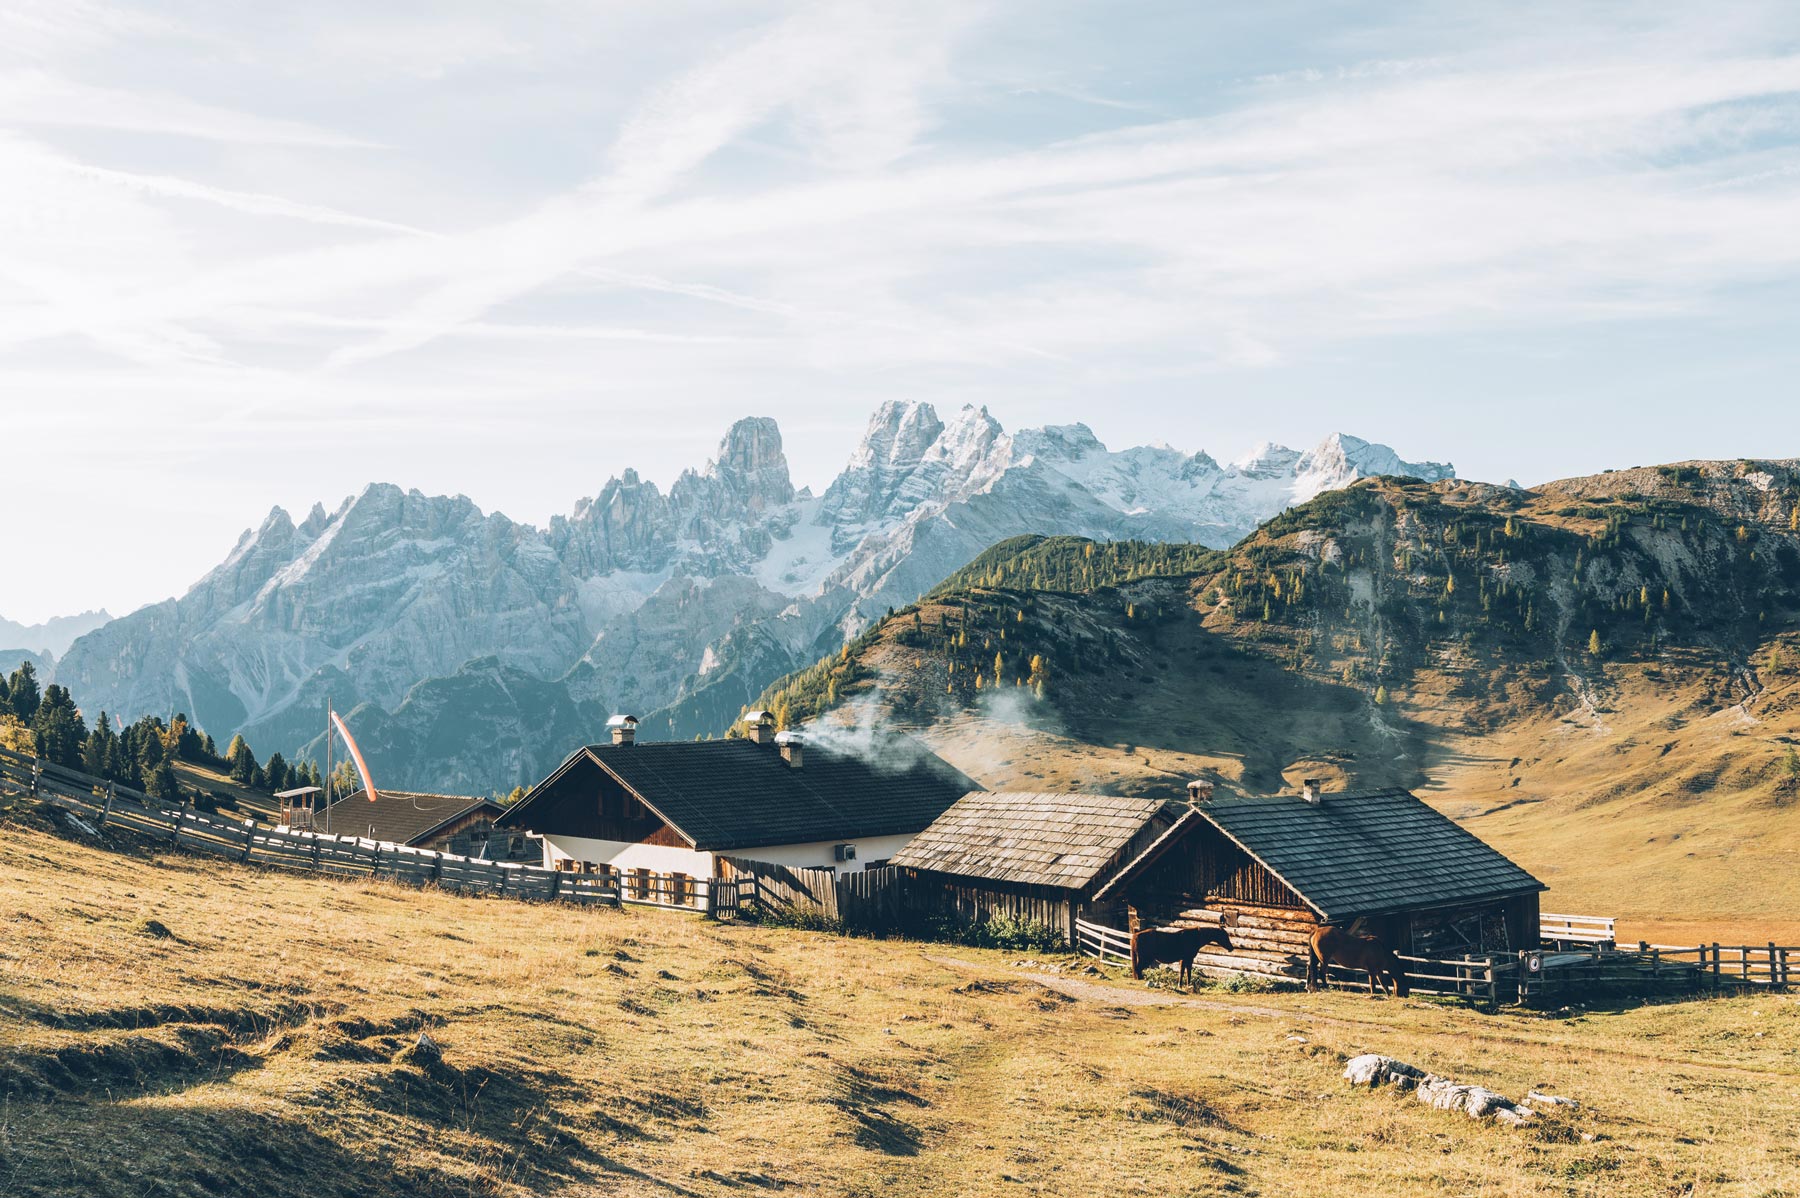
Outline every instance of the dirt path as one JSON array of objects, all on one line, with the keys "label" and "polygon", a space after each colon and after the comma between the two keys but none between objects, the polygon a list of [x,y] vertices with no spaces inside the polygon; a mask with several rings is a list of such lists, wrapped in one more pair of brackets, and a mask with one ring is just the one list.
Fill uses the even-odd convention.
[{"label": "dirt path", "polygon": [[1254,1005],[1193,997],[1166,991],[1129,988],[1101,981],[1024,969],[999,974],[984,965],[952,957],[922,954],[930,962],[968,972],[978,972],[993,976],[1030,980],[1069,997],[1119,1007],[1173,1007],[1214,1011],[1299,1023],[1312,1022],[1359,1028],[1383,1028],[1381,1023],[1320,1014],[1316,1012]]}]

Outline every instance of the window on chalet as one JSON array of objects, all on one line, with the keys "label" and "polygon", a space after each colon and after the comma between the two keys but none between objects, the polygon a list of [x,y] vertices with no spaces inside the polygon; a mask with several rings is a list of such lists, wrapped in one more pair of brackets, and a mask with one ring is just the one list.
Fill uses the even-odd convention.
[{"label": "window on chalet", "polygon": [[644,868],[636,868],[631,871],[631,880],[632,894],[635,899],[646,901],[650,898],[651,888],[651,875],[649,870]]},{"label": "window on chalet", "polygon": [[672,904],[685,906],[692,905],[693,893],[692,879],[685,873],[675,872],[670,875],[669,900]]}]

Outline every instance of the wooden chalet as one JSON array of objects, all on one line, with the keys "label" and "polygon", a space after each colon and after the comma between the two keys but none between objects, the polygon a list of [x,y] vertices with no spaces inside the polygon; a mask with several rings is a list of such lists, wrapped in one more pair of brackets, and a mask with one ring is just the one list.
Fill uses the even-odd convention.
[{"label": "wooden chalet", "polygon": [[1308,937],[1321,924],[1360,925],[1401,954],[1438,956],[1538,948],[1539,896],[1546,886],[1503,855],[1402,788],[1324,794],[1310,782],[1301,796],[1210,798],[1210,788],[1189,790],[1195,801],[1172,826],[1096,889],[1085,919],[1124,930],[1131,909],[1147,924],[1227,925],[1235,947],[1232,953],[1204,953],[1197,964],[1227,969],[1292,975],[1305,959]]},{"label": "wooden chalet", "polygon": [[313,830],[478,858],[506,861],[535,860],[541,850],[522,832],[495,832],[495,824],[507,808],[488,798],[428,793],[378,790],[374,801],[361,789],[313,814]]},{"label": "wooden chalet", "polygon": [[610,721],[611,743],[584,745],[496,822],[504,830],[529,830],[542,836],[544,865],[579,872],[621,872],[634,890],[684,896],[692,879],[729,876],[727,856],[784,866],[826,869],[842,875],[880,866],[976,783],[914,741],[898,736],[877,737],[863,752],[849,752],[828,743],[810,745],[792,733],[776,733],[773,719],[761,711],[745,716],[745,737],[711,741],[637,743],[635,717],[617,716]]},{"label": "wooden chalet", "polygon": [[1061,932],[1073,942],[1076,920],[1102,884],[1173,829],[1187,808],[1180,803],[1105,795],[1022,792],[975,792],[965,795],[894,855],[890,864],[911,873],[911,904],[974,925],[999,917],[1033,920]]}]

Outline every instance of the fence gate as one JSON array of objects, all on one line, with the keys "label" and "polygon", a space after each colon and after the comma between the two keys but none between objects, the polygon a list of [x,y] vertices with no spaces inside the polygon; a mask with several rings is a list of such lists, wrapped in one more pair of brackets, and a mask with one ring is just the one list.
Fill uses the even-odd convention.
[{"label": "fence gate", "polygon": [[718,918],[736,918],[739,913],[739,883],[738,879],[714,878],[711,883],[712,913]]},{"label": "fence gate", "polygon": [[1131,938],[1129,933],[1076,918],[1075,925],[1078,952],[1104,960],[1111,959],[1129,964],[1131,960]]}]

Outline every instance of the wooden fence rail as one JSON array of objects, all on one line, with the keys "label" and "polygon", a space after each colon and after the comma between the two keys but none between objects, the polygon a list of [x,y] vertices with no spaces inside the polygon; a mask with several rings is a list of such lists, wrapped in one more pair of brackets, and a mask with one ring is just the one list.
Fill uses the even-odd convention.
[{"label": "wooden fence rail", "polygon": [[0,749],[0,787],[35,795],[75,814],[98,830],[110,825],[239,862],[345,876],[371,877],[459,892],[528,900],[613,905],[631,901],[660,906],[707,907],[704,880],[691,880],[684,891],[661,875],[644,889],[644,896],[621,896],[619,876],[584,875],[516,863],[488,861],[360,838],[272,827],[251,819],[234,819],[161,803],[145,793]]},{"label": "wooden fence rail", "polygon": [[[373,877],[454,891],[534,901],[642,905],[731,916],[743,909],[813,916],[845,929],[879,931],[1004,918],[1042,923],[1064,936],[1079,953],[1105,960],[1130,961],[1129,934],[1076,917],[1074,905],[1054,897],[990,897],[903,869],[888,868],[849,874],[724,857],[725,876],[717,879],[634,870],[584,874],[508,862],[494,862],[358,838],[281,828],[165,804],[138,790],[0,749],[0,789],[35,795],[72,812],[98,830],[109,824],[177,845],[249,863],[344,876]],[[1688,946],[1640,943],[1633,949],[1608,945],[1448,958],[1401,956],[1413,991],[1493,1001],[1539,1001],[1608,986],[1662,989],[1791,986],[1800,946],[1703,944]],[[1305,962],[1298,957],[1233,959],[1216,953],[1200,964],[1209,970],[1303,979]],[[1325,979],[1333,987],[1366,987],[1366,974],[1334,968]],[[1564,917],[1560,930],[1567,933],[1583,917]]]},{"label": "wooden fence rail", "polygon": [[1128,964],[1131,959],[1131,939],[1129,933],[1077,918],[1075,922],[1077,937],[1077,948],[1080,953],[1103,960],[1115,960]]}]

